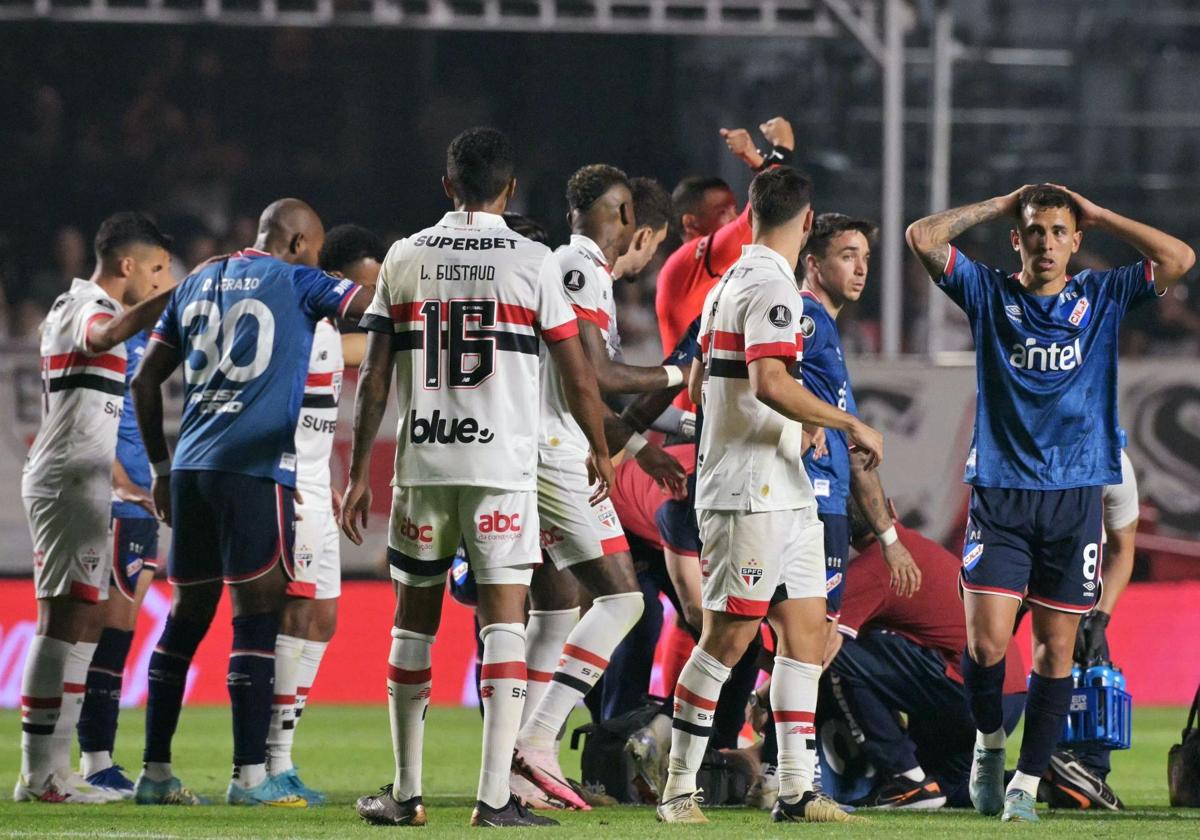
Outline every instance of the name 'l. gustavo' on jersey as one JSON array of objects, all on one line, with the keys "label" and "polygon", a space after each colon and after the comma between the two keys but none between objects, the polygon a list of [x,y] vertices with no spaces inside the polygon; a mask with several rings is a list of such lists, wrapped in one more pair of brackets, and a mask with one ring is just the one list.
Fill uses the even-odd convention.
[{"label": "name 'l. gustavo' on jersey", "polygon": [[938,285],[968,315],[976,345],[977,406],[974,434],[963,480],[979,487],[1042,490],[1119,484],[1121,478],[1117,404],[1117,343],[1120,320],[1131,307],[1155,296],[1152,266],[1148,260],[1106,271],[1085,270],[1068,278],[1065,287],[1056,296],[1027,293],[1016,276],[974,262],[953,247]]}]

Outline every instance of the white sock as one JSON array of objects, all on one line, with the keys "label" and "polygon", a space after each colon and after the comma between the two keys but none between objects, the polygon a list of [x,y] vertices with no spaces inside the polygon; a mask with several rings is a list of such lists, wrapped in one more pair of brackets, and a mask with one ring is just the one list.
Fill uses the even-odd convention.
[{"label": "white sock", "polygon": [[85,779],[96,773],[100,772],[113,766],[114,762],[110,753],[106,751],[98,751],[94,752],[81,752],[80,773]]},{"label": "white sock", "polygon": [[530,610],[526,630],[526,653],[528,685],[522,720],[523,725],[539,704],[550,683],[563,651],[567,638],[579,620],[579,607],[552,611]]},{"label": "white sock", "polygon": [[388,663],[388,700],[395,767],[392,798],[402,802],[421,794],[424,722],[432,685],[431,662],[431,646],[434,640],[433,636],[393,627],[391,631],[392,641]]},{"label": "white sock", "polygon": [[81,715],[86,687],[87,672],[97,646],[97,642],[77,642],[72,647],[67,657],[63,674],[62,699],[61,713],[55,726],[54,736],[55,764],[56,769],[68,770],[73,767],[72,755],[77,725]]},{"label": "white sock", "polygon": [[513,750],[516,743],[527,686],[525,655],[525,627],[516,623],[501,624],[497,623],[482,628],[480,633],[483,643],[483,659],[480,689],[483,708],[484,727],[481,769],[477,799],[494,808],[504,807],[510,799],[510,778]]},{"label": "white sock", "polygon": [[245,789],[256,787],[267,779],[267,765],[263,763],[250,765],[235,765],[233,769],[232,778],[233,783]]},{"label": "white sock", "polygon": [[656,741],[660,744],[668,743],[671,737],[672,729],[672,717],[659,713],[654,716],[649,725],[651,731]]},{"label": "white sock", "polygon": [[267,737],[267,759],[269,775],[274,776],[292,769],[292,746],[294,738],[296,704],[301,655],[306,641],[290,635],[278,634],[276,640],[274,682],[270,725]]},{"label": "white sock", "polygon": [[31,639],[25,662],[21,685],[22,734],[21,774],[32,781],[35,777],[40,779],[56,769],[54,762],[54,731],[61,712],[64,674],[68,657],[73,647],[71,643],[37,634]]},{"label": "white sock", "polygon": [[1036,799],[1040,778],[1038,776],[1027,774],[1017,770],[1012,779],[1007,787],[1006,792],[1012,792],[1016,790],[1023,791],[1032,797]]},{"label": "white sock", "polygon": [[818,684],[822,671],[819,665],[805,663],[778,655],[774,659],[770,696],[778,744],[779,799],[789,804],[798,801],[803,794],[813,789],[816,752],[815,710],[817,702]]},{"label": "white sock", "polygon": [[527,716],[520,733],[520,743],[524,747],[536,750],[553,749],[556,740],[573,708],[591,689],[604,673],[612,652],[638,621],[644,609],[644,598],[641,592],[596,597],[591,608],[570,633],[563,648],[560,663],[548,688],[534,711]]},{"label": "white sock", "polygon": [[697,646],[693,650],[680,674],[675,691],[675,707],[669,765],[669,776],[661,796],[663,801],[694,792],[696,788],[696,777],[711,735],[714,712],[723,685],[729,677],[731,670]]},{"label": "white sock", "polygon": [[919,765],[918,766],[909,770],[903,771],[900,775],[914,782],[922,782],[926,777],[926,773]]},{"label": "white sock", "polygon": [[157,782],[165,782],[170,780],[173,776],[172,766],[170,762],[146,762],[143,766],[143,773],[150,781]]},{"label": "white sock", "polygon": [[1006,734],[1004,729],[1002,728],[992,733],[985,733],[977,731],[976,745],[990,749],[1000,749],[1005,747],[1006,743]]},{"label": "white sock", "polygon": [[323,657],[328,646],[328,642],[320,642],[306,639],[300,662],[300,668],[298,674],[297,701],[294,714],[296,726],[298,726],[307,704],[308,696],[313,685]]}]

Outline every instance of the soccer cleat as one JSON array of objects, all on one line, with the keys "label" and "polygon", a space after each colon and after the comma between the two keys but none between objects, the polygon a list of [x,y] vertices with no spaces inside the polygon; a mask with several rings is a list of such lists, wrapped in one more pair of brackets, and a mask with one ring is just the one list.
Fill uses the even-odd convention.
[{"label": "soccer cleat", "polygon": [[915,782],[904,775],[896,774],[879,790],[871,806],[882,809],[896,809],[929,810],[941,808],[946,804],[946,797],[941,790],[938,782],[928,777]]},{"label": "soccer cleat", "polygon": [[834,800],[822,793],[815,791],[807,791],[794,803],[786,803],[778,798],[771,812],[773,822],[798,822],[821,823],[844,822],[864,823],[869,821],[862,817],[848,813]]},{"label": "soccer cleat", "polygon": [[508,803],[502,808],[493,808],[482,801],[478,801],[470,819],[470,825],[474,827],[530,827],[553,826],[559,824],[556,820],[531,813],[515,796],[511,795]]},{"label": "soccer cleat", "polygon": [[747,793],[745,804],[750,807],[767,810],[772,808],[778,796],[779,788],[778,771],[776,765],[763,763],[761,775],[757,777],[751,785]]},{"label": "soccer cleat", "polygon": [[666,777],[666,762],[669,752],[662,749],[650,726],[648,725],[631,734],[627,740],[624,749],[629,756],[635,771],[635,784],[640,788],[647,788],[653,792],[656,798],[663,790]]},{"label": "soccer cleat", "polygon": [[286,808],[306,808],[308,804],[306,799],[298,794],[287,784],[281,781],[280,777],[269,777],[258,785],[251,787],[245,787],[232,780],[226,792],[226,804],[233,805],[264,806]]},{"label": "soccer cleat", "polygon": [[410,826],[418,827],[426,825],[427,819],[422,799],[419,795],[400,803],[392,797],[393,785],[389,784],[380,789],[380,794],[362,796],[356,801],[355,808],[360,817],[368,823],[377,825]]},{"label": "soccer cleat", "polygon": [[560,810],[569,809],[569,805],[561,800],[552,797],[523,775],[513,771],[510,776],[510,791],[528,808],[539,810]]},{"label": "soccer cleat", "polygon": [[207,799],[199,796],[187,788],[183,786],[179,778],[174,777],[166,781],[152,781],[143,772],[136,781],[133,800],[138,804],[147,805],[174,805],[195,806],[208,804]]},{"label": "soccer cleat", "polygon": [[543,791],[551,801],[557,800],[565,803],[565,807],[585,811],[591,810],[590,806],[573,790],[560,769],[556,756],[550,750],[523,750],[518,747],[514,752],[512,770],[528,779]]},{"label": "soccer cleat", "polygon": [[1014,790],[1008,792],[1005,797],[1001,821],[1006,822],[1036,822],[1040,821],[1035,809],[1036,799],[1022,790]]},{"label": "soccer cleat", "polygon": [[1005,808],[1004,777],[1004,767],[1006,752],[1004,748],[993,749],[982,747],[977,744],[974,749],[974,753],[969,780],[969,791],[971,802],[979,813],[988,816],[999,815]]},{"label": "soccer cleat", "polygon": [[90,785],[76,774],[65,774],[52,772],[39,782],[20,774],[13,793],[13,801],[18,802],[40,802],[62,804],[100,805],[115,801],[110,793]]},{"label": "soccer cleat", "polygon": [[672,798],[658,805],[656,811],[658,821],[667,823],[690,824],[707,824],[709,821],[702,811],[699,805],[703,802],[702,789],[698,789],[689,794],[683,794]]},{"label": "soccer cleat", "polygon": [[1039,797],[1053,808],[1077,809],[1081,810],[1098,809],[1115,811],[1124,810],[1124,804],[1108,785],[1068,751],[1061,750],[1053,753],[1048,770],[1039,786]]},{"label": "soccer cleat", "polygon": [[287,786],[295,793],[305,799],[309,807],[316,807],[324,805],[328,797],[323,793],[310,788],[302,782],[295,767],[271,777],[279,780],[281,784]]},{"label": "soccer cleat", "polygon": [[611,807],[620,804],[616,798],[608,794],[602,784],[595,783],[587,787],[575,780],[568,778],[566,780],[578,797],[591,807]]},{"label": "soccer cleat", "polygon": [[124,775],[124,768],[118,765],[113,765],[105,769],[92,774],[85,779],[92,786],[119,793],[121,799],[131,799],[134,794],[134,783]]}]

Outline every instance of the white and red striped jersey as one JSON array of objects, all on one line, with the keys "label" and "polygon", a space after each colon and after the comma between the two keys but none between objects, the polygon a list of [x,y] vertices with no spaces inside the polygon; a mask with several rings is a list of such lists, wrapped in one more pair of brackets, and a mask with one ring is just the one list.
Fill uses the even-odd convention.
[{"label": "white and red striped jersey", "polygon": [[[602,251],[589,237],[573,234],[569,243],[555,251],[560,265],[562,288],[577,317],[595,324],[604,338],[609,358],[617,358],[620,348],[612,277]],[[544,460],[582,460],[588,452],[586,438],[569,411],[556,365],[543,348],[542,355],[542,380],[540,457]]]},{"label": "white and red striped jersey", "polygon": [[791,369],[802,356],[802,338],[797,328],[804,308],[792,269],[782,255],[763,245],[744,245],[741,257],[707,295],[701,315],[700,337],[704,364],[703,408],[704,418],[698,450],[696,509],[714,510],[763,511],[799,509],[816,504],[813,490],[802,463],[802,425],[785,417],[758,400],[750,386],[748,364],[758,358],[779,358]]},{"label": "white and red striped jersey", "polygon": [[392,334],[396,392],[400,411],[394,486],[467,485],[513,490],[535,490],[538,430],[540,340],[556,342],[577,334],[576,319],[561,289],[562,277],[556,257],[544,246],[511,231],[498,214],[450,212],[437,224],[392,245],[382,266],[374,299],[361,322],[365,329]]},{"label": "white and red striped jersey", "polygon": [[22,474],[22,496],[37,498],[57,498],[63,495],[109,500],[111,496],[111,475],[125,387],[126,349],[122,343],[103,353],[92,352],[87,343],[87,332],[93,324],[116,316],[123,307],[94,282],[75,278],[69,291],[57,297],[41,328],[42,421]]},{"label": "white and red striped jersey", "polygon": [[330,495],[330,459],[334,440],[344,367],[341,334],[327,318],[317,323],[315,327],[303,399],[295,436],[295,445],[297,457],[297,485],[307,502],[307,495],[314,494],[323,499]]}]

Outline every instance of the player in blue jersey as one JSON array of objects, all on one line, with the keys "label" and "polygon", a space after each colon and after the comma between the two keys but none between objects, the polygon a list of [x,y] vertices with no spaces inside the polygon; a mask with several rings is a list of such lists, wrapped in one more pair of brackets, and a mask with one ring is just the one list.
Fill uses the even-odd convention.
[{"label": "player in blue jersey", "polygon": [[[846,304],[858,301],[866,285],[871,247],[878,230],[873,222],[836,213],[826,213],[816,217],[803,260],[804,271],[801,295],[804,307],[799,327],[804,343],[800,372],[804,385],[822,400],[854,415],[858,414],[836,323],[837,316]],[[922,574],[896,533],[878,471],[864,469],[861,454],[850,450],[845,433],[834,429],[826,429],[824,452],[810,451],[803,461],[813,485],[820,520],[823,524],[826,560],[827,610],[831,640],[836,636],[836,623],[840,610],[845,566],[849,559],[850,532],[846,506],[849,494],[854,494],[883,547],[884,558],[892,574],[892,587],[902,596],[911,596],[920,586]]]},{"label": "player in blue jersey", "polygon": [[[176,589],[172,610],[149,666],[145,764],[134,796],[139,803],[195,804],[199,800],[172,774],[170,744],[179,717],[189,663],[215,612],[225,582],[230,584],[234,640],[227,673],[234,728],[233,776],[225,797],[229,803],[305,807],[306,799],[266,771],[266,740],[271,713],[274,650],[286,585],[292,571],[296,461],[294,441],[315,324],[324,317],[358,318],[371,299],[358,284],[315,269],[325,230],[313,209],[297,199],[284,199],[271,204],[261,215],[256,246],[203,266],[179,285],[151,336],[151,344],[133,384],[136,412],[154,477],[152,492],[158,515],[174,529],[167,571]],[[173,463],[163,430],[162,385],[179,365],[184,365],[185,403]]]},{"label": "player in blue jersey", "polygon": [[104,604],[103,628],[87,674],[86,689],[78,727],[81,756],[81,775],[95,786],[116,790],[131,798],[135,786],[113,762],[113,756],[124,670],[142,603],[158,566],[158,524],[150,491],[151,480],[150,467],[138,428],[129,387],[147,348],[148,332],[140,332],[125,342],[127,363],[125,374],[126,388],[119,426],[113,470],[112,536],[113,548],[110,596]]},{"label": "player in blue jersey", "polygon": [[[973,486],[961,572],[968,640],[963,660],[964,681],[978,733],[970,785],[972,801],[982,814],[1003,814],[1004,821],[1037,820],[1034,805],[1038,782],[1046,770],[1070,703],[1072,655],[1080,616],[1095,608],[1099,586],[1102,487],[1121,481],[1117,413],[1117,339],[1120,320],[1131,307],[1163,293],[1183,277],[1196,261],[1192,249],[1179,239],[1101,207],[1062,186],[1040,185],[921,219],[907,228],[907,240],[938,286],[968,315],[976,344],[978,395],[974,433],[964,479]],[[1003,781],[1005,753],[1000,700],[1004,675],[1004,652],[1023,598],[1031,605],[1035,657],[1026,706],[1026,721],[1017,772],[1005,792]],[[1016,220],[1009,239],[1022,261],[1015,275],[975,263],[949,244],[954,238],[977,224],[1001,218]],[[1067,274],[1067,265],[1091,227],[1115,236],[1141,252],[1142,260],[1110,271]]]}]

